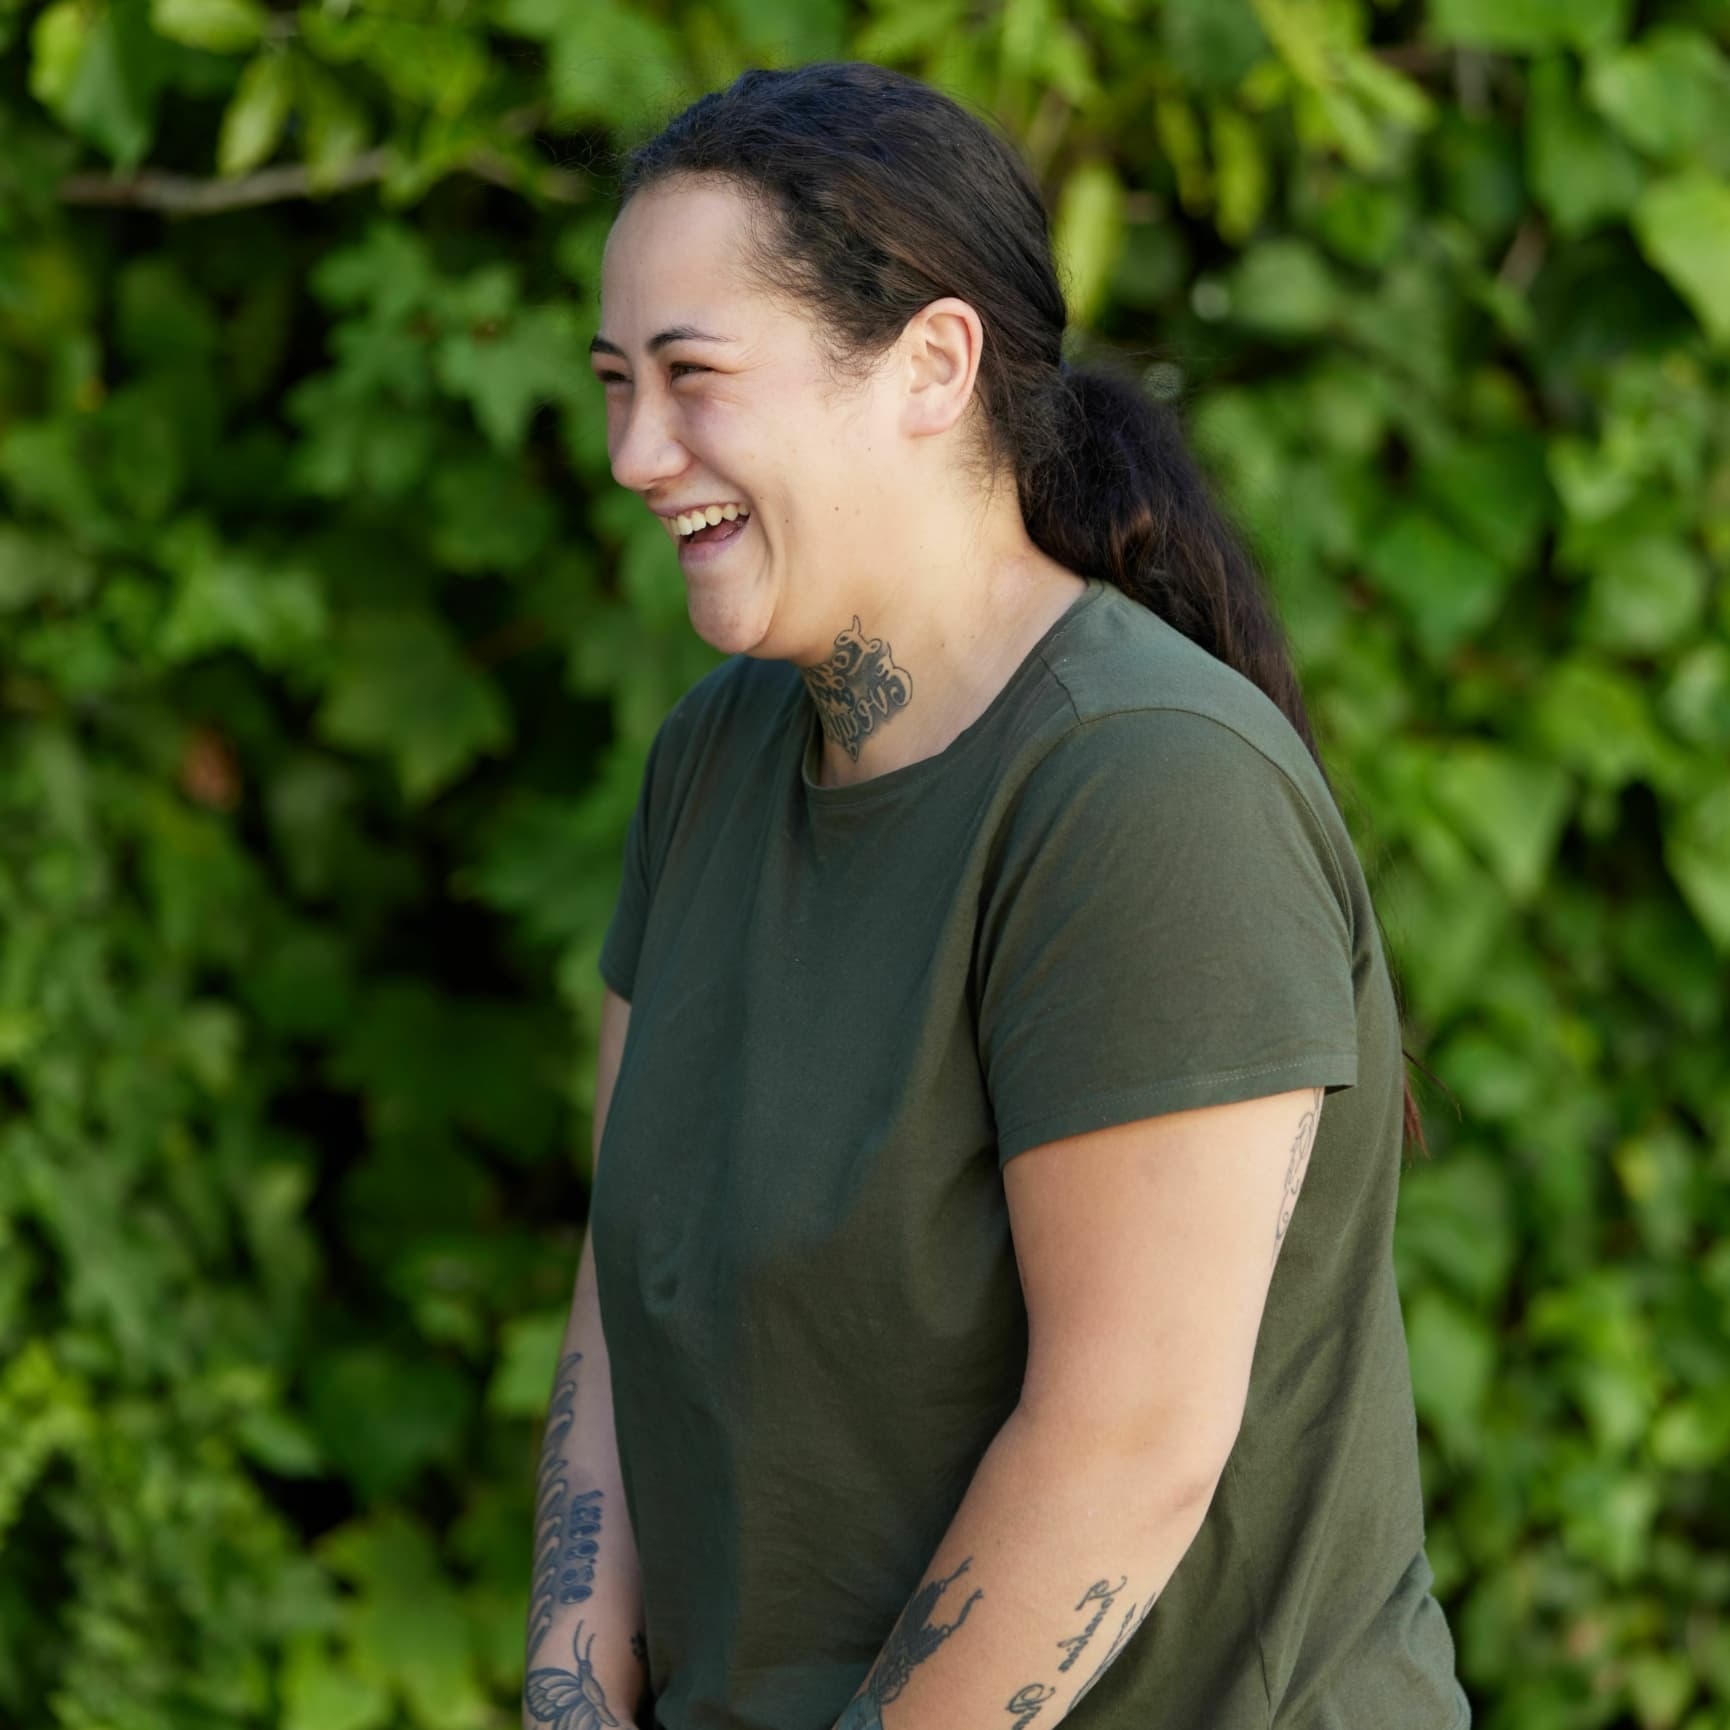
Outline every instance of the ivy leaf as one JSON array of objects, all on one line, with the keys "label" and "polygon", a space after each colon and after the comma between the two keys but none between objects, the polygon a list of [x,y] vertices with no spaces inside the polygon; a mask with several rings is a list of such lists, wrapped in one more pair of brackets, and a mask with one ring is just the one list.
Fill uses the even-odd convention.
[{"label": "ivy leaf", "polygon": [[1636,206],[1632,225],[1645,255],[1689,303],[1710,337],[1719,345],[1730,345],[1730,184],[1701,171],[1690,171],[1650,183]]},{"label": "ivy leaf", "polygon": [[1671,872],[1691,909],[1719,949],[1730,955],[1730,786],[1721,785],[1711,788],[1684,807],[1678,819],[1667,828],[1664,853]]},{"label": "ivy leaf", "polygon": [[792,65],[812,60],[840,58],[847,14],[840,0],[721,0],[720,10],[731,23],[735,34],[748,44],[770,51],[770,64]]},{"label": "ivy leaf", "polygon": [[328,1562],[354,1586],[357,1596],[347,1626],[356,1658],[364,1673],[383,1678],[407,1699],[414,1721],[433,1730],[458,1730],[483,1723],[489,1715],[477,1682],[473,1635],[462,1604],[428,1532],[408,1516],[391,1511],[337,1529],[320,1546]]},{"label": "ivy leaf", "polygon": [[1522,757],[1494,746],[1469,743],[1454,746],[1437,758],[1432,769],[1434,794],[1441,807],[1459,826],[1495,872],[1517,904],[1529,901],[1543,884],[1571,802],[1570,777],[1556,765]]},{"label": "ivy leaf", "polygon": [[1645,178],[1638,157],[1610,126],[1580,105],[1574,96],[1565,58],[1557,54],[1536,63],[1530,72],[1525,143],[1527,177],[1537,198],[1562,232],[1576,236],[1604,221],[1626,215],[1638,199]]},{"label": "ivy leaf", "polygon": [[1466,1460],[1476,1455],[1482,1440],[1479,1415],[1495,1364],[1495,1349],[1484,1322],[1438,1290],[1419,1291],[1406,1310],[1406,1328],[1414,1399],[1419,1415],[1456,1456]]},{"label": "ivy leaf", "polygon": [[514,312],[502,330],[482,335],[467,330],[440,343],[436,363],[439,380],[446,389],[471,401],[476,417],[496,449],[516,451],[538,404],[573,394],[579,382],[588,378],[587,356],[574,307],[562,304],[526,307]]},{"label": "ivy leaf", "polygon": [[509,711],[494,682],[468,662],[445,627],[427,612],[405,610],[364,614],[349,619],[339,633],[334,667],[317,721],[321,734],[333,743],[385,755],[393,762],[406,798],[422,802],[460,775],[477,756],[505,745],[510,733]]},{"label": "ivy leaf", "polygon": [[1668,163],[1687,157],[1722,131],[1725,115],[1730,112],[1730,65],[1707,36],[1693,29],[1659,24],[1634,43],[1594,62],[1587,72],[1586,91],[1591,101],[1634,145]]},{"label": "ivy leaf", "polygon": [[1488,624],[1497,612],[1510,577],[1506,569],[1430,514],[1410,510],[1399,513],[1368,550],[1365,570],[1379,589],[1407,610],[1419,641],[1432,656],[1442,656]]},{"label": "ivy leaf", "polygon": [[667,26],[633,8],[627,9],[613,0],[502,0],[497,19],[501,25],[538,38],[547,44],[552,119],[562,122],[601,120],[631,128],[672,90],[679,62],[678,42]]}]

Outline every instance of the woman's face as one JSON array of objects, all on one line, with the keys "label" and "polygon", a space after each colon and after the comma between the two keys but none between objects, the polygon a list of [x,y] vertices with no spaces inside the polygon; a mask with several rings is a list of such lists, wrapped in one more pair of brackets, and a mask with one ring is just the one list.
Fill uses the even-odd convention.
[{"label": "woman's face", "polygon": [[603,260],[600,327],[592,362],[605,391],[608,447],[613,475],[673,527],[674,514],[709,506],[737,506],[749,516],[722,523],[695,542],[675,535],[693,628],[715,648],[813,664],[833,653],[833,634],[859,612],[869,617],[902,560],[884,558],[883,529],[912,476],[903,417],[905,369],[886,363],[861,384],[840,385],[825,369],[813,327],[804,316],[749,284],[742,268],[745,202],[729,185],[712,180],[660,183],[631,198],[611,230]]}]

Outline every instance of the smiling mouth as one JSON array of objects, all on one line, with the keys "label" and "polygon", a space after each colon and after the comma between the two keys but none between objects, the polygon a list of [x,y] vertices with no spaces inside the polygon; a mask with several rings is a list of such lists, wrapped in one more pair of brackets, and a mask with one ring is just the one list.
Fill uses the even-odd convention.
[{"label": "smiling mouth", "polygon": [[751,521],[747,515],[730,520],[724,519],[715,525],[706,525],[690,534],[681,536],[678,543],[681,559],[691,549],[720,545],[738,537]]}]

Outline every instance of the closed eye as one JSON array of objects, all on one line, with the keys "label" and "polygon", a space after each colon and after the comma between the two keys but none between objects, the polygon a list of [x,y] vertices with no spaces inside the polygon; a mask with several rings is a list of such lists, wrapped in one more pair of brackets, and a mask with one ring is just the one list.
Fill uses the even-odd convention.
[{"label": "closed eye", "polygon": [[[603,386],[628,383],[629,379],[623,374],[612,372],[606,372],[595,375]],[[704,372],[712,370],[694,363],[686,363],[674,362],[669,367],[669,372],[676,375],[682,372]]]}]

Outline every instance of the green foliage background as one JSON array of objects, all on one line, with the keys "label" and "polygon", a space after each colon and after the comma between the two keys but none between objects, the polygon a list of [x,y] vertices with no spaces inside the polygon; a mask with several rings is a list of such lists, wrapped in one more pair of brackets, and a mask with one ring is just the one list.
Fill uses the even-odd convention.
[{"label": "green foliage background", "polygon": [[0,1723],[86,1730],[471,1730],[515,1721],[535,1439],[579,1245],[601,935],[644,750],[660,715],[715,658],[692,634],[662,531],[607,475],[599,394],[585,366],[613,146],[744,66],[847,54],[907,67],[1003,119],[1047,185],[1073,294],[1076,352],[1121,349],[1190,411],[1195,441],[1266,558],[1405,978],[1413,1045],[1455,1095],[1424,1091],[1435,1158],[1407,1174],[1398,1238],[1437,1573],[1481,1723],[1500,1729],[1730,1727],[1730,991],[1730,5],[1724,0],[869,0],[443,0],[272,8],[241,0],[0,0]]}]

